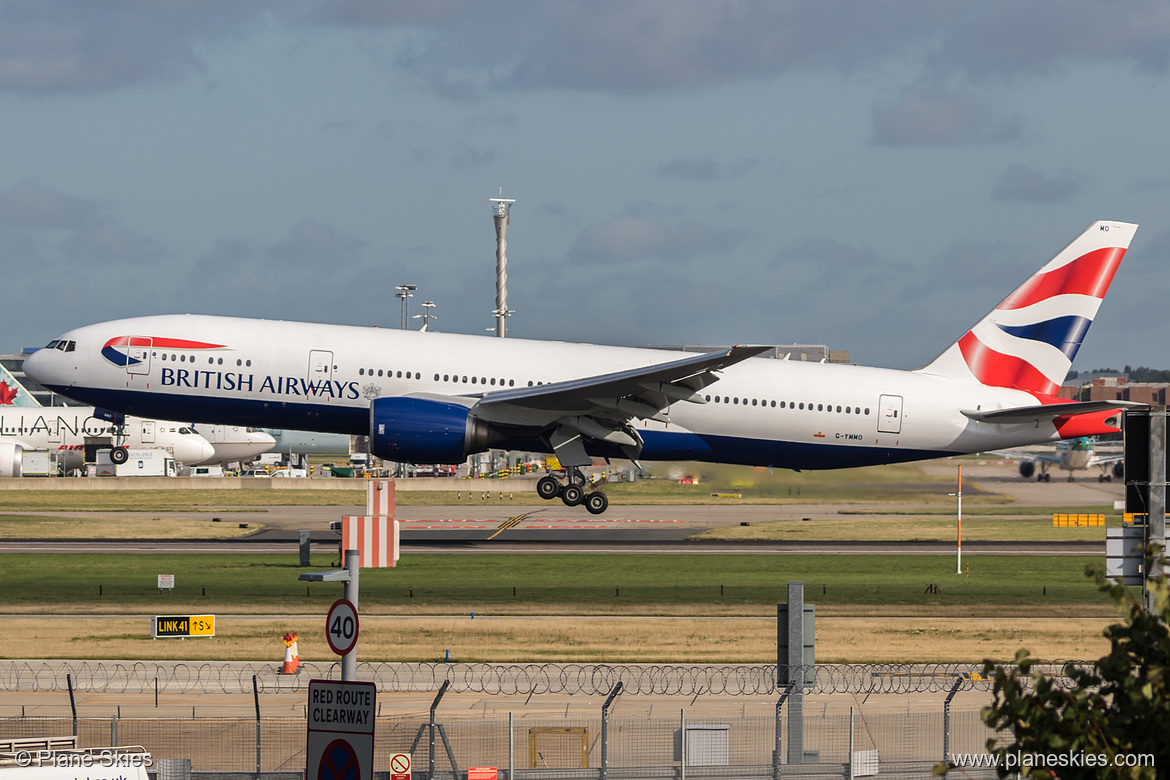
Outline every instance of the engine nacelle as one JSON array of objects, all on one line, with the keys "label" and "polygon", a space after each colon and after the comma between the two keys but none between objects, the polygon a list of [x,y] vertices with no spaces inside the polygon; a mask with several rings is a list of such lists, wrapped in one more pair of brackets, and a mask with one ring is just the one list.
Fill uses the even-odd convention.
[{"label": "engine nacelle", "polygon": [[15,478],[22,477],[22,466],[23,448],[20,444],[0,442],[0,478]]},{"label": "engine nacelle", "polygon": [[370,450],[376,456],[390,461],[420,464],[462,464],[470,454],[488,450],[492,436],[488,425],[470,414],[468,407],[458,403],[423,398],[401,397],[376,398],[370,406]]},{"label": "engine nacelle", "polygon": [[1035,472],[1035,465],[1034,461],[1028,460],[1022,460],[1019,464],[1018,469],[1020,476],[1026,479],[1031,477]]},{"label": "engine nacelle", "polygon": [[1112,476],[1115,478],[1120,479],[1124,477],[1124,461],[1117,461],[1112,464]]}]

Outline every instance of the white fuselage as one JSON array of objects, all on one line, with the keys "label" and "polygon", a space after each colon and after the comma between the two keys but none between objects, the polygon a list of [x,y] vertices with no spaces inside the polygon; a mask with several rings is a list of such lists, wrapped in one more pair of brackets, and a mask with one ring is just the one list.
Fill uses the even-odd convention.
[{"label": "white fuselage", "polygon": [[[77,343],[73,351],[41,350],[26,360],[25,371],[43,385],[85,402],[144,416],[171,415],[195,421],[352,434],[368,432],[368,408],[373,398],[404,395],[479,396],[503,389],[559,382],[667,362],[688,355],[657,350],[196,315],[168,315],[121,320],[78,328],[60,337]],[[641,457],[650,460],[705,460],[803,469],[833,468],[915,460],[1057,440],[1062,436],[1051,423],[991,424],[970,419],[962,411],[989,411],[1037,404],[1030,393],[917,372],[754,358],[722,370],[717,381],[700,391],[708,403],[677,402],[668,409],[664,421],[633,419],[632,424],[646,441]]]},{"label": "white fuselage", "polygon": [[223,465],[231,463],[246,463],[254,460],[257,456],[274,448],[277,440],[269,434],[249,426],[212,424],[208,423],[200,423],[194,427],[197,432],[209,441],[214,449],[214,455],[203,463],[217,463]]},{"label": "white fuselage", "polygon": [[0,407],[0,442],[19,444],[26,451],[57,451],[64,468],[71,469],[82,466],[85,444],[116,445],[137,449],[152,448],[164,449],[177,461],[187,465],[203,463],[213,455],[212,445],[188,426],[173,422],[127,416],[121,426],[97,417],[93,407],[12,407]]}]

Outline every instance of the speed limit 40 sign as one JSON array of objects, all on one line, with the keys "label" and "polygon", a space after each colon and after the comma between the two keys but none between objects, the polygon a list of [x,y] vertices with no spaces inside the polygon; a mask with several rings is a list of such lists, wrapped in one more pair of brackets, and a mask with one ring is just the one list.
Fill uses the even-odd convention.
[{"label": "speed limit 40 sign", "polygon": [[356,608],[351,602],[344,598],[336,601],[331,607],[327,615],[326,630],[327,641],[332,651],[338,655],[346,655],[354,649],[358,638],[359,626],[358,616]]}]

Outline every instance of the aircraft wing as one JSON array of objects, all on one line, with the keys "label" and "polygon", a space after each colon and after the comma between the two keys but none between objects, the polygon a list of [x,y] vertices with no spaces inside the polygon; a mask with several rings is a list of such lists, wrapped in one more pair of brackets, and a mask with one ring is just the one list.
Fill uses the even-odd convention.
[{"label": "aircraft wing", "polygon": [[999,424],[1015,424],[1050,420],[1058,417],[1134,407],[1147,406],[1141,403],[1121,400],[1104,400],[1100,401],[1074,402],[1063,404],[1039,405],[996,410],[985,412],[973,410],[962,410],[962,414],[975,421]]},{"label": "aircraft wing", "polygon": [[487,393],[474,406],[503,423],[541,420],[545,436],[562,464],[569,467],[587,465],[590,461],[584,446],[585,439],[595,439],[619,447],[626,457],[636,461],[642,449],[642,437],[629,422],[636,418],[667,422],[664,412],[675,402],[707,403],[699,391],[718,380],[717,372],[770,349],[765,346],[737,346],[658,364],[567,381]]},{"label": "aircraft wing", "polygon": [[[736,346],[729,349],[701,354],[679,360],[590,377],[524,388],[515,388],[485,394],[477,405],[486,406],[505,404],[547,411],[586,413],[596,408],[610,409],[615,402],[630,401],[646,407],[640,411],[659,412],[676,401],[706,402],[698,393],[703,388],[717,380],[716,372],[768,350],[768,346]],[[654,415],[629,413],[626,418]]]}]

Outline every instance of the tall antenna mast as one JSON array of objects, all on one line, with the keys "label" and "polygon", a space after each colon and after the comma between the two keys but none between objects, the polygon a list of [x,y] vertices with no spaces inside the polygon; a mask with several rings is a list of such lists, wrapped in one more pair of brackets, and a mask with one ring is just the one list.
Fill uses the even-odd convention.
[{"label": "tall antenna mast", "polygon": [[[508,316],[514,312],[507,308],[507,282],[506,233],[509,222],[510,206],[515,203],[515,199],[500,198],[488,198],[493,205],[493,216],[497,240],[496,259],[496,307],[493,314],[497,320],[496,335],[501,338],[506,337],[507,326],[506,321]],[[502,197],[502,186],[499,191]]]}]

